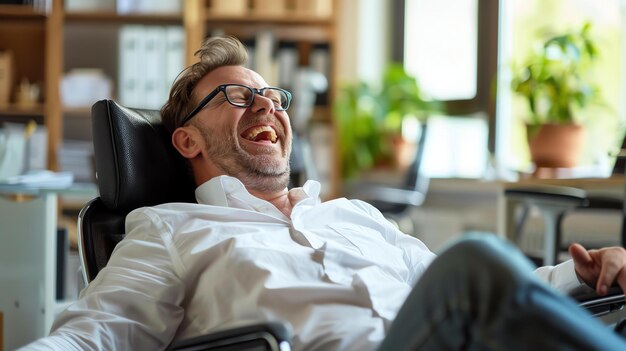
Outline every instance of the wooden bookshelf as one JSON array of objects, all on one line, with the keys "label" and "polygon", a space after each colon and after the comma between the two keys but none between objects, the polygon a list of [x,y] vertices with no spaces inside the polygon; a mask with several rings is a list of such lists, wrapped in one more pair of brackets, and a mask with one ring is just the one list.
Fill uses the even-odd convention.
[{"label": "wooden bookshelf", "polygon": [[[183,26],[185,34],[185,61],[187,65],[195,61],[194,54],[204,38],[217,29],[244,40],[253,38],[260,31],[269,29],[278,40],[298,43],[298,50],[306,54],[315,43],[326,43],[330,49],[329,97],[324,105],[315,107],[313,121],[332,125],[331,107],[336,85],[336,19],[339,6],[337,0],[332,1],[332,13],[324,16],[309,15],[302,12],[276,15],[260,13],[253,8],[258,1],[247,2],[250,7],[244,15],[217,15],[210,10],[211,0],[183,0],[181,13],[120,14],[110,11],[66,11],[63,0],[52,0],[46,14],[27,5],[0,5],[0,49],[9,49],[13,55],[14,66],[13,93],[23,77],[41,86],[41,98],[34,107],[24,109],[17,106],[14,94],[9,106],[0,106],[0,121],[38,115],[48,129],[48,169],[59,170],[59,152],[64,136],[64,124],[69,119],[76,120],[89,115],[88,109],[69,109],[62,106],[60,86],[64,73],[76,66],[77,56],[91,57],[96,56],[94,60],[88,59],[82,60],[103,69],[106,74],[113,79],[113,87],[117,87],[118,40],[114,34],[108,36],[100,35],[84,49],[84,54],[76,50],[82,45],[68,42],[75,39],[71,31],[79,33],[84,41],[87,34],[81,33],[81,28],[88,28],[90,33],[113,32],[127,24],[166,26]],[[286,3],[295,4],[297,0],[287,0]],[[332,183],[338,183],[338,176]]]}]

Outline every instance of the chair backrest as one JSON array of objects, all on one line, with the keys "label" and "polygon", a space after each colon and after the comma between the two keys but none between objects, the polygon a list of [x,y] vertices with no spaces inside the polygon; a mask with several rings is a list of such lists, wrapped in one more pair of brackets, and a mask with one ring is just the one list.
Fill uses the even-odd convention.
[{"label": "chair backrest", "polygon": [[[372,188],[374,194],[370,196],[366,195],[362,198],[367,201],[386,215],[396,215],[403,214],[412,207],[416,205],[414,200],[419,198],[421,203],[425,198],[429,184],[429,180],[421,171],[427,135],[428,127],[427,121],[419,123],[420,133],[417,142],[415,154],[411,164],[407,169],[402,183],[394,187],[388,186],[384,187]],[[358,192],[363,194],[367,191],[361,187]],[[397,189],[407,196],[405,197],[401,196]],[[409,199],[414,199],[411,201],[405,201]],[[413,192],[413,195],[407,195]]]},{"label": "chair backrest", "polygon": [[90,282],[105,265],[114,247],[123,237],[125,233],[124,225],[126,215],[136,208],[170,202],[195,202],[194,182],[183,159],[171,144],[170,137],[162,124],[159,111],[127,108],[109,100],[101,100],[92,106],[92,121],[96,176],[100,197],[87,204],[79,216],[79,247],[85,281]]},{"label": "chair backrest", "polygon": [[428,129],[428,125],[425,121],[420,123],[421,129],[417,144],[417,149],[412,163],[408,169],[405,177],[405,181],[404,185],[407,190],[412,190],[421,192],[426,194],[428,184],[428,180],[421,172],[422,163],[423,161]]},{"label": "chair backrest", "polygon": [[194,193],[195,186],[184,160],[172,146],[170,137],[162,124],[159,111],[126,108],[110,100],[102,100],[92,106],[92,125],[97,183],[103,203],[109,209],[125,212],[141,207],[176,201],[195,202]]},{"label": "chair backrest", "polygon": [[[626,157],[622,156],[623,155],[619,155],[615,157],[615,161],[614,166],[612,170],[612,175],[622,175],[626,174]],[[622,140],[622,142],[620,148],[620,152],[621,154],[622,150],[626,150],[626,134]]]}]

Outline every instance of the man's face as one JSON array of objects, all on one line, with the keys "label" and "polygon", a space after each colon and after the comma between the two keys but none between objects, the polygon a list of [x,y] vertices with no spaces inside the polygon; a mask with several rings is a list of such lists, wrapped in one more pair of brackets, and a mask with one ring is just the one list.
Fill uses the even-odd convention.
[{"label": "man's face", "polygon": [[[190,122],[202,132],[206,146],[204,150],[209,163],[217,172],[211,176],[226,174],[238,178],[248,187],[255,190],[272,192],[284,189],[287,185],[289,178],[289,158],[292,138],[289,118],[286,111],[276,111],[272,101],[260,95],[256,95],[251,106],[247,108],[236,107],[227,102],[224,93],[220,92]],[[258,73],[241,66],[224,66],[213,71],[203,78],[193,90],[197,101],[202,99],[219,85],[232,83],[244,85],[255,88],[262,88],[268,85]]]}]

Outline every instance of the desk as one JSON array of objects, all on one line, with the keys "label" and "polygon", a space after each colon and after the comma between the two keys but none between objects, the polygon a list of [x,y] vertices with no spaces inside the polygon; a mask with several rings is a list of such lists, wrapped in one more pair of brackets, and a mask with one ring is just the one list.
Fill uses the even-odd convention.
[{"label": "desk", "polygon": [[95,186],[84,186],[78,185],[63,189],[38,189],[19,186],[11,186],[1,185],[0,190],[0,310],[4,315],[4,349],[12,350],[47,334],[57,313],[66,307],[68,302],[56,300],[57,223],[59,195],[76,195],[97,196]]},{"label": "desk", "polygon": [[[587,195],[603,195],[624,198],[624,177],[613,177],[605,179],[598,178],[590,179],[531,179],[513,183],[505,183],[498,199],[498,233],[515,243],[519,242],[520,237],[515,228],[515,217],[517,208],[521,205],[541,207],[544,220],[544,246],[543,263],[550,265],[556,263],[556,253],[559,239],[554,229],[559,216],[580,205]],[[530,199],[513,194],[509,196],[505,196],[506,189],[535,189],[539,191],[544,190],[564,196],[548,196]]]}]

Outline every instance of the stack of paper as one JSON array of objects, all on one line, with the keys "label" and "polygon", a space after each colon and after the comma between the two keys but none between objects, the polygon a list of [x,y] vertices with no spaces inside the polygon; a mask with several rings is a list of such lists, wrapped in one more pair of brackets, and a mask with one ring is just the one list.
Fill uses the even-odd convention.
[{"label": "stack of paper", "polygon": [[6,179],[6,184],[40,188],[66,188],[72,185],[73,181],[73,174],[70,172],[55,172],[44,170],[40,171],[33,171],[17,176],[10,177]]}]

